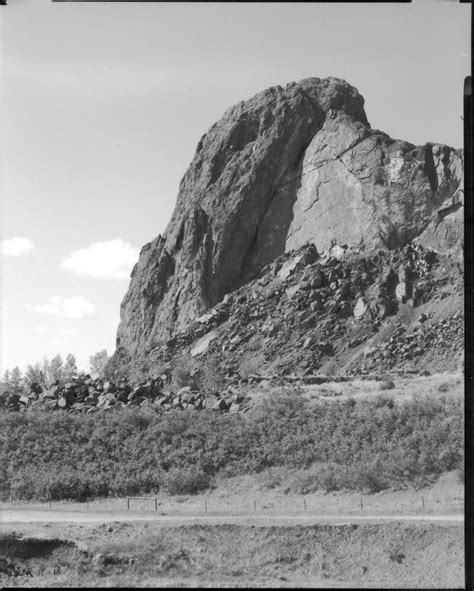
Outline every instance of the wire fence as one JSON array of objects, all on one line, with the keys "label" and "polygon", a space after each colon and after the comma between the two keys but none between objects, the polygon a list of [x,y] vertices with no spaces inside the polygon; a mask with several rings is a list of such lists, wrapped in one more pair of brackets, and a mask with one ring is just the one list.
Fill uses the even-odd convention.
[{"label": "wire fence", "polygon": [[[153,510],[157,513],[159,507],[164,508],[159,496],[128,496],[123,499],[109,499],[115,503],[124,503],[123,508],[127,510],[136,512]],[[232,509],[225,505],[217,499],[206,498],[201,501],[197,501],[186,507],[186,513],[191,512],[195,514],[202,512],[207,513],[211,511],[222,513],[235,513],[236,505],[231,503]],[[294,513],[324,511],[325,507],[316,502],[303,496],[297,498],[289,499],[279,507],[287,513],[290,506]],[[360,497],[345,501],[343,511],[350,509],[362,513],[368,509],[383,508],[383,504],[368,497]],[[277,501],[267,499],[263,501],[249,498],[238,504],[248,513],[271,509],[275,510],[279,509]],[[440,508],[435,505],[440,501],[434,500],[429,503],[423,494],[411,501],[405,500],[403,509],[420,510]],[[50,497],[45,501],[49,508],[53,510],[53,505],[59,506],[62,500],[54,500]],[[8,502],[12,506],[23,503],[10,497]],[[91,499],[84,502],[88,509],[94,501]],[[180,502],[178,497],[175,502],[167,500],[170,506]],[[101,503],[107,505],[109,501],[100,498]],[[149,501],[149,504],[137,503],[133,501]]]}]

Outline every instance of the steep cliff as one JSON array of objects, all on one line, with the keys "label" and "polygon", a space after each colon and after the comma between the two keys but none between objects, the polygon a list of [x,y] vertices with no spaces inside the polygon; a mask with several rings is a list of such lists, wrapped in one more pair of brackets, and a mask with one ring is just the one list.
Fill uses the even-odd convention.
[{"label": "steep cliff", "polygon": [[147,356],[150,350],[181,332],[226,295],[256,277],[261,269],[285,253],[312,242],[319,254],[326,253],[336,244],[354,246],[361,250],[396,250],[415,240],[436,251],[460,256],[462,239],[462,153],[449,147],[430,143],[419,147],[371,129],[364,110],[364,99],[353,86],[338,78],[310,78],[282,87],[273,87],[231,108],[199,141],[194,159],[181,182],[174,212],[164,234],[142,248],[139,261],[133,270],[129,289],[122,303],[115,362]]}]

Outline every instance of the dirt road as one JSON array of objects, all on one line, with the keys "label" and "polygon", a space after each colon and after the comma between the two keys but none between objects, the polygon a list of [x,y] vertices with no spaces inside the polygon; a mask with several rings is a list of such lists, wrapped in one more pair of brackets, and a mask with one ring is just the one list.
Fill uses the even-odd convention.
[{"label": "dirt road", "polygon": [[123,511],[104,512],[100,511],[68,511],[42,510],[23,508],[7,508],[0,511],[0,524],[43,522],[57,523],[61,522],[78,523],[99,523],[119,521],[151,521],[166,525],[178,525],[198,523],[211,525],[230,524],[255,525],[308,525],[320,523],[326,523],[335,525],[352,523],[414,522],[423,522],[452,524],[463,522],[464,514],[374,515],[366,514],[354,515],[329,515],[303,514],[284,515],[255,513],[239,514],[232,514],[168,515],[149,511],[145,512]]}]

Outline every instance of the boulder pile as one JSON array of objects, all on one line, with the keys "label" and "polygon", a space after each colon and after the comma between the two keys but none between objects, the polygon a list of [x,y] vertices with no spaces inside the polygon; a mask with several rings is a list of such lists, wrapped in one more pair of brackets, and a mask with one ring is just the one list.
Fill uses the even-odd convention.
[{"label": "boulder pile", "polygon": [[28,409],[43,410],[60,410],[78,413],[90,413],[122,408],[154,406],[164,411],[189,409],[194,410],[201,410],[206,408],[223,412],[233,412],[246,410],[250,399],[229,388],[213,395],[206,395],[202,391],[194,390],[187,386],[174,392],[165,386],[169,376],[164,375],[133,386],[124,381],[116,383],[99,379],[92,379],[88,374],[63,385],[56,383],[44,390],[38,383],[31,384],[29,393],[21,394],[6,392],[0,398],[0,408],[9,411],[23,411]]},{"label": "boulder pile", "polygon": [[419,370],[442,371],[456,368],[463,346],[462,269],[457,261],[418,244],[409,244],[403,248],[392,251],[380,250],[368,252],[361,248],[335,245],[326,256],[320,257],[312,244],[283,255],[267,266],[252,280],[233,292],[226,295],[223,300],[162,345],[149,351],[150,368],[170,365],[177,356],[189,354],[202,367],[211,356],[227,379],[245,378],[253,374],[276,376],[329,374],[350,375],[401,369],[410,360],[416,358],[419,363]]}]

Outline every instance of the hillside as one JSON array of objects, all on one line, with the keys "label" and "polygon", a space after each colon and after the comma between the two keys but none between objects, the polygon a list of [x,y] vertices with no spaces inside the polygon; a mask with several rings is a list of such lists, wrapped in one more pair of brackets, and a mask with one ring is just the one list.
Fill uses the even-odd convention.
[{"label": "hillside", "polygon": [[143,247],[122,305],[116,352],[110,366],[113,371],[145,366],[150,374],[158,374],[174,355],[216,353],[229,372],[239,372],[247,355],[260,372],[364,371],[375,365],[394,369],[415,358],[418,369],[458,369],[462,345],[462,320],[463,152],[432,142],[418,147],[371,128],[365,115],[363,97],[344,80],[311,78],[281,86],[273,87],[229,109],[200,140],[193,160],[180,185],[175,209],[164,234]]}]

